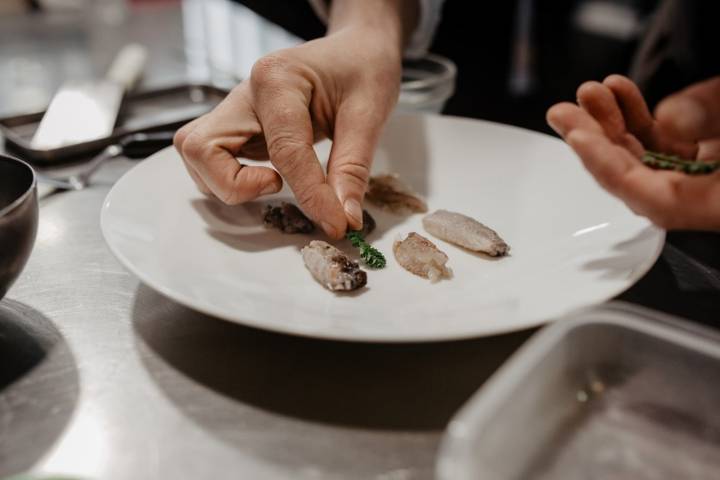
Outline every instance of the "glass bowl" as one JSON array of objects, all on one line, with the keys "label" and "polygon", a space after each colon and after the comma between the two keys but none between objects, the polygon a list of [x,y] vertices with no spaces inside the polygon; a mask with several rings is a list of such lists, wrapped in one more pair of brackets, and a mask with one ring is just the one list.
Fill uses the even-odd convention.
[{"label": "glass bowl", "polygon": [[404,60],[403,66],[401,90],[397,110],[409,112],[420,112],[437,113],[441,112],[446,102],[454,94],[457,68],[451,60],[435,54],[429,54],[420,59]]}]

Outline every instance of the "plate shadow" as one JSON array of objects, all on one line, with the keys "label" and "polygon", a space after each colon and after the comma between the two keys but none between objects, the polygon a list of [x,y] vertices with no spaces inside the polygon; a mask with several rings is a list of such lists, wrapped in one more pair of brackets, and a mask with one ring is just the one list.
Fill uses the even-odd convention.
[{"label": "plate shadow", "polygon": [[637,263],[637,258],[645,253],[641,250],[643,242],[655,235],[655,227],[648,226],[639,232],[632,238],[619,243],[613,246],[614,256],[602,259],[587,262],[582,268],[586,270],[593,271],[597,270],[602,272],[602,278],[610,279],[627,277],[628,270],[633,268]]},{"label": "plate shadow", "polygon": [[178,371],[191,383],[197,383],[237,402],[298,419],[328,424],[385,430],[437,431],[443,429],[453,414],[483,383],[533,332],[528,331],[477,340],[421,344],[366,344],[330,341],[296,337],[262,331],[206,316],[172,302],[144,285],[137,290],[133,313],[133,324],[139,341],[145,344],[161,361],[145,363],[150,374],[178,408],[201,425],[210,426],[218,413],[192,407],[177,380],[169,381],[168,369]]}]

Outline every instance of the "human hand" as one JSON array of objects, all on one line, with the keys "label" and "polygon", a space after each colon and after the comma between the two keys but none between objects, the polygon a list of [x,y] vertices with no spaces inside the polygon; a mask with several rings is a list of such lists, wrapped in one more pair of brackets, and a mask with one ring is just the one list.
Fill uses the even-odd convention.
[{"label": "human hand", "polygon": [[[279,191],[284,180],[288,182],[301,208],[332,238],[342,238],[347,228],[358,229],[362,227],[362,202],[376,145],[383,126],[397,100],[401,75],[401,42],[362,26],[346,26],[330,33],[326,37],[268,55],[254,65],[250,78],[240,84],[210,113],[186,125],[176,133],[175,145],[183,158],[188,171],[200,190],[228,204],[237,204]],[[313,149],[313,142],[325,137],[333,140],[326,176]],[[236,156],[259,160],[269,159],[278,172],[268,167],[240,165]]]},{"label": "human hand", "polygon": [[720,160],[720,76],[697,84],[663,99],[652,116],[636,84],[624,77],[614,74],[602,82],[587,82],[577,90],[578,105],[567,103],[557,104],[548,111],[547,119],[552,128],[560,134],[580,157],[586,167],[606,190],[622,199],[633,211],[648,218],[659,226],[668,229],[720,229],[720,172],[702,176],[691,176],[681,172],[653,170],[642,163],[641,158],[646,150],[674,154],[684,158],[699,160]]}]

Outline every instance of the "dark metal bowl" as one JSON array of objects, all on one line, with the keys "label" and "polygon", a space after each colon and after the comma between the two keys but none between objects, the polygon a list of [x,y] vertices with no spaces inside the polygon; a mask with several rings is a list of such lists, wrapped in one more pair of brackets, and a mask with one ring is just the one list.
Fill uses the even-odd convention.
[{"label": "dark metal bowl", "polygon": [[0,155],[0,299],[2,299],[7,291],[19,275],[25,265],[33,247],[37,231],[38,221],[38,206],[35,174],[31,167],[26,163],[16,159]]}]

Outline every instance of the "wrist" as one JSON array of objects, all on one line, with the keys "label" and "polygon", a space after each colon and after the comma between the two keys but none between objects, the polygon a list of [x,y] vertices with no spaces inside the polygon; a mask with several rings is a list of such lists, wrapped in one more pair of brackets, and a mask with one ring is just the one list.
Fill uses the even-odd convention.
[{"label": "wrist", "polygon": [[328,23],[328,36],[347,29],[362,33],[365,37],[363,41],[378,43],[384,45],[401,59],[402,53],[418,23],[419,0],[333,0]]}]

